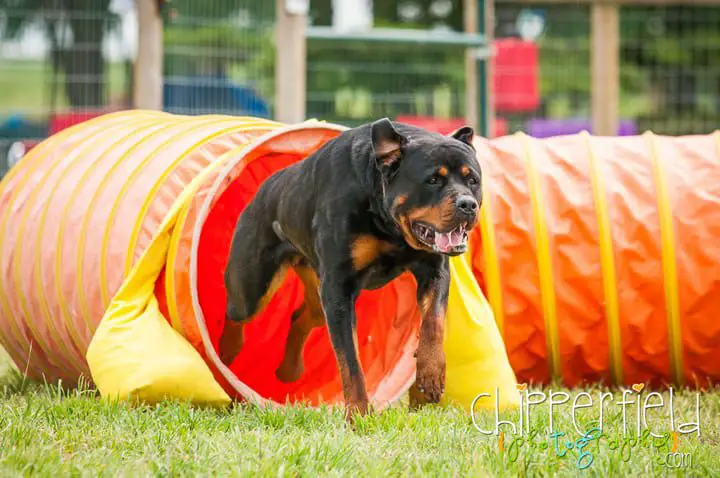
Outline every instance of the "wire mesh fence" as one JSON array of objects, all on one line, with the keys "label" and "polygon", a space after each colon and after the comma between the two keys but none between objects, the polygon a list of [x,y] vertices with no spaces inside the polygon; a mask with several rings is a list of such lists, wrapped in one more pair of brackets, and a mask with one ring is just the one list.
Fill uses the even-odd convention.
[{"label": "wire mesh fence", "polygon": [[[464,54],[455,47],[442,47],[426,48],[413,59],[409,59],[408,44],[380,44],[366,45],[353,43],[341,44],[314,39],[308,46],[307,85],[307,112],[309,116],[352,126],[379,117],[401,118],[405,117],[464,118],[465,111]],[[381,55],[376,51],[383,47]]]},{"label": "wire mesh fence", "polygon": [[[720,3],[716,6],[624,6],[620,8],[620,113],[618,134],[632,134],[647,130],[674,135],[712,132],[720,123]],[[500,121],[506,121],[510,132],[520,130],[539,136],[577,132],[583,129],[591,130],[590,7],[586,4],[569,3],[561,5],[538,2],[530,6],[525,2],[497,0],[495,37],[500,41],[521,36],[523,27],[533,23],[523,20],[534,16],[542,24],[536,40],[529,42],[537,51],[538,80],[540,100],[536,108],[528,108],[524,111],[505,111],[500,104],[496,111]],[[532,75],[530,65],[513,69],[498,58],[497,72],[500,77],[531,88]],[[503,94],[502,84],[497,86],[496,94]]]},{"label": "wire mesh fence", "polygon": [[274,58],[273,28],[275,16],[274,1],[246,0],[227,0],[208,2],[199,2],[195,0],[174,0],[164,11],[165,23],[164,46],[164,107],[167,111],[184,114],[225,114],[267,117],[272,116],[274,89]]},{"label": "wire mesh fence", "polygon": [[[100,113],[131,106],[138,25],[133,0],[0,0],[0,174],[18,152],[33,146],[35,140]],[[675,6],[622,6],[620,10],[620,135],[649,129],[664,134],[705,133],[720,125],[720,6],[681,5]],[[528,2],[524,0],[495,0],[495,77],[491,100],[498,118],[495,135],[521,130],[537,137],[591,129],[590,8],[587,2]],[[162,10],[165,25],[163,105],[166,111],[185,114],[213,113],[273,117],[274,105],[274,0],[172,0]],[[400,42],[370,43],[310,38],[307,44],[307,116],[352,126],[382,116],[428,124],[444,121],[456,126],[466,113],[464,48],[459,46],[420,46]],[[370,20],[374,28],[404,28],[460,32],[463,28],[463,0],[390,0],[372,3]],[[337,7],[350,4],[331,0],[311,0],[310,26],[327,26],[337,24]]]},{"label": "wire mesh fence", "polygon": [[24,152],[35,145],[41,139],[74,123],[109,110],[128,107],[132,50],[128,48],[135,38],[129,26],[132,0],[122,1],[0,0],[0,173],[4,173]]},{"label": "wire mesh fence", "polygon": [[[544,136],[580,125],[589,127],[591,94],[589,31],[590,27],[589,8],[579,5],[538,5],[528,8],[526,4],[515,4],[502,1],[496,5],[494,73],[495,77],[493,92],[495,99],[496,120],[504,125],[505,132],[525,131],[534,136]],[[535,93],[530,98],[528,92]]]},{"label": "wire mesh fence", "polygon": [[[40,139],[76,123],[107,112],[132,107],[133,63],[138,46],[138,25],[134,0],[0,0],[0,156],[0,176],[6,171],[17,155],[33,146]],[[209,2],[175,0],[161,9],[164,20],[164,61],[163,108],[167,111],[184,114],[229,114],[272,117],[274,50],[272,38],[275,2],[258,0],[220,0]]]},{"label": "wire mesh fence", "polygon": [[[633,134],[646,130],[667,134],[705,133],[716,129],[720,115],[720,6],[687,6],[678,1],[678,6],[624,6],[620,8],[620,115],[617,135]],[[540,137],[592,129],[591,95],[590,2],[537,2],[497,0],[495,8],[494,83],[491,100],[496,112],[495,135],[521,130]],[[307,109],[309,115],[347,124],[358,124],[383,115],[403,119],[453,120],[459,125],[465,113],[465,74],[462,48],[454,47],[435,49],[397,44],[357,44],[343,41],[311,40],[308,45],[308,78]],[[374,12],[375,26],[386,27],[462,30],[462,1],[418,1],[386,2]],[[314,25],[330,25],[333,3],[317,0],[315,4]],[[326,6],[331,13],[322,13]]]},{"label": "wire mesh fence", "polygon": [[[455,45],[418,45],[400,39],[370,42],[318,39],[310,38],[307,45],[307,115],[351,126],[379,117],[387,117],[423,123],[432,120],[463,120],[466,111],[465,90],[465,48]],[[375,2],[368,8],[370,2],[354,1],[343,5],[327,0],[311,1],[311,22],[314,27],[332,26],[342,28],[345,20],[353,21],[352,16],[368,16],[373,27],[423,29],[433,31],[462,31],[462,1]],[[334,10],[341,7],[347,10],[350,16],[343,21]]]},{"label": "wire mesh fence", "polygon": [[641,131],[647,129],[666,134],[683,134],[706,133],[720,127],[720,3],[716,6],[626,7],[621,8],[621,115],[636,120]]}]

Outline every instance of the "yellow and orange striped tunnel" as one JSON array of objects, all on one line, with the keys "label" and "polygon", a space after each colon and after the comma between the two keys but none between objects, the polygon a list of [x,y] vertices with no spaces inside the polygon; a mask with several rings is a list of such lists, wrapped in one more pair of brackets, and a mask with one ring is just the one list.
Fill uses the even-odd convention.
[{"label": "yellow and orange striped tunnel", "polygon": [[[229,369],[221,364],[215,352],[224,321],[226,301],[223,274],[235,222],[263,180],[273,172],[309,155],[345,128],[312,121],[289,127],[261,119],[215,116],[187,117],[133,110],[104,116],[61,132],[38,145],[3,179],[0,195],[0,269],[3,275],[0,290],[0,341],[18,366],[33,378],[74,384],[83,376],[90,380],[86,351],[108,305],[149,244],[180,193],[202,172],[204,179],[173,228],[167,263],[156,284],[156,295],[165,318],[202,356],[219,382],[231,397],[257,396],[280,403],[301,400],[312,404],[342,401],[340,380],[326,328],[314,331],[308,339],[304,376],[290,385],[276,380],[274,369],[281,358],[292,312],[302,303],[302,282],[291,271],[272,301],[246,329],[246,346]],[[407,274],[382,289],[363,294],[358,301],[359,352],[371,398],[378,403],[390,402],[406,391],[414,378],[414,357],[419,325],[414,280]]]},{"label": "yellow and orange striped tunnel", "polygon": [[583,134],[539,140],[521,134],[475,143],[484,174],[485,200],[482,211],[482,226],[472,238],[474,272],[490,300],[518,381],[545,383],[555,380],[572,386],[583,383],[636,384],[704,386],[720,379],[720,216],[720,132],[709,135],[671,137],[649,134],[631,137],[595,137]]},{"label": "yellow and orange striped tunnel", "polygon": [[[313,402],[341,400],[340,383],[326,330],[315,330],[309,341],[305,375],[296,384],[282,384],[274,378],[291,314],[302,299],[302,285],[291,272],[268,308],[248,328],[247,346],[229,370],[220,364],[215,352],[224,317],[225,297],[222,274],[235,221],[262,181],[272,172],[307,156],[345,128],[316,121],[289,126],[266,120],[220,116],[186,117],[143,111],[110,114],[65,130],[38,145],[3,179],[0,190],[0,340],[19,368],[34,378],[73,384],[89,371],[85,353],[104,312],[181,192],[203,171],[203,181],[173,227],[166,266],[154,288],[165,319],[201,354],[219,383],[234,398],[254,394],[279,402],[298,400]],[[720,134],[673,138],[649,134],[626,138],[598,138],[586,134],[538,140],[520,134],[492,140],[476,139],[477,156],[483,167],[485,197],[481,227],[472,232],[470,255],[473,271],[491,303],[512,366],[520,381],[546,383],[555,378],[571,386],[586,382],[702,385],[720,378],[720,244]],[[370,393],[376,401],[391,401],[406,390],[413,378],[419,320],[413,279],[405,274],[385,288],[362,294],[358,306],[360,353]]]}]

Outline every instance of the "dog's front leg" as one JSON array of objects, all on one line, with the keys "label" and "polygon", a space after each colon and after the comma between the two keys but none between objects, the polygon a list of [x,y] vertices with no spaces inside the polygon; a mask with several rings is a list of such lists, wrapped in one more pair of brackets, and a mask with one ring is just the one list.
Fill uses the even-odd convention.
[{"label": "dog's front leg", "polygon": [[348,275],[335,271],[323,274],[320,288],[322,305],[324,309],[331,342],[334,350],[341,377],[346,408],[346,419],[351,421],[356,414],[363,415],[369,411],[369,401],[365,385],[364,376],[360,366],[357,348],[355,302],[358,292],[354,280]]},{"label": "dog's front leg", "polygon": [[433,256],[427,260],[416,264],[412,270],[418,284],[417,298],[422,314],[422,321],[417,352],[417,365],[416,380],[409,393],[411,408],[427,403],[438,403],[443,395],[445,386],[445,355],[443,346],[445,317],[448,300],[450,279],[448,258],[441,256]]}]

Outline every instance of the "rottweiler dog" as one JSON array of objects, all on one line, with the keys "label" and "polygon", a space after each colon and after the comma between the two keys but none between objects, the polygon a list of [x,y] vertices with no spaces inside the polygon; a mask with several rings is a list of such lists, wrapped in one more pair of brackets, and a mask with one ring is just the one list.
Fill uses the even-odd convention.
[{"label": "rottweiler dog", "polygon": [[449,257],[466,252],[468,233],[477,223],[482,198],[481,171],[472,145],[473,129],[466,125],[447,137],[385,118],[344,132],[308,157],[269,176],[239,218],[234,234],[225,275],[228,299],[226,320],[219,348],[221,360],[230,365],[243,345],[243,325],[266,306],[281,284],[288,268],[293,268],[304,284],[304,304],[292,314],[285,354],[275,374],[283,382],[293,382],[303,374],[303,347],[312,328],[327,325],[341,377],[347,418],[368,412],[369,402],[357,350],[355,302],[361,290],[379,288],[409,270],[418,283],[417,300],[423,316],[416,358],[416,380],[410,391],[411,406],[439,402],[445,388],[444,319],[449,293]]}]

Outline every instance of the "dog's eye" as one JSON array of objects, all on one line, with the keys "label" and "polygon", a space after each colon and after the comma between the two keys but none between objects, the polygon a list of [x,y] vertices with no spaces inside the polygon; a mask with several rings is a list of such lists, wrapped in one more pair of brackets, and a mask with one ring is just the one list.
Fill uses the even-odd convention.
[{"label": "dog's eye", "polygon": [[471,185],[476,185],[478,184],[478,180],[474,177],[473,176],[469,177],[468,182]]},{"label": "dog's eye", "polygon": [[434,185],[438,183],[439,181],[439,179],[437,175],[433,175],[428,178],[426,182],[429,184]]}]

